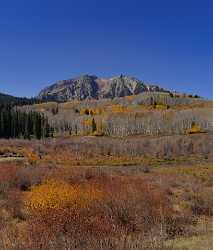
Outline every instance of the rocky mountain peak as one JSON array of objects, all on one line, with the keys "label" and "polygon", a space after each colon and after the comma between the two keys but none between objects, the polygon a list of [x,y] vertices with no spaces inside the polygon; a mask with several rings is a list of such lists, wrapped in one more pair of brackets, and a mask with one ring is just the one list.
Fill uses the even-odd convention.
[{"label": "rocky mountain peak", "polygon": [[127,96],[132,95],[136,95],[143,92],[149,92],[158,91],[165,92],[166,90],[158,86],[145,84],[144,82],[134,77],[130,76],[126,76],[122,75],[110,78],[100,78],[94,75],[82,75],[72,79],[58,81],[55,83],[44,89],[39,93],[38,98],[44,100],[64,101],[75,100],[95,99],[106,98],[113,98]]}]

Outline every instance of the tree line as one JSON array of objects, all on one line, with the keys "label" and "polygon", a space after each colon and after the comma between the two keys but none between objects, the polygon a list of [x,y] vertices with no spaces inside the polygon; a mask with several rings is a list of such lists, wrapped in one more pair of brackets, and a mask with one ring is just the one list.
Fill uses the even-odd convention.
[{"label": "tree line", "polygon": [[48,119],[44,115],[37,112],[32,111],[28,112],[21,111],[17,108],[13,107],[10,105],[0,105],[0,138],[20,138],[29,139],[34,138],[39,139],[52,136],[53,132],[51,127],[48,122]]},{"label": "tree line", "polygon": [[1,93],[0,94],[0,105],[4,105],[17,106],[29,105],[36,104],[44,102],[43,101],[36,98],[17,97],[16,97],[9,95]]}]

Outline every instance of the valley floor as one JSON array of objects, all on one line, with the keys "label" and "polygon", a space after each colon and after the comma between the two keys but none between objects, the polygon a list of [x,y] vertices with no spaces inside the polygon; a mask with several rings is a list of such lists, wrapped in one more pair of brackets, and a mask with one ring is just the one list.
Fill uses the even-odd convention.
[{"label": "valley floor", "polygon": [[41,141],[7,140],[0,140],[0,249],[6,250],[11,249],[74,249],[81,250],[85,249],[146,250],[180,249],[197,250],[213,250],[213,150],[212,143],[213,135],[209,134],[194,135],[167,137],[130,137],[123,139],[119,138],[79,137],[49,139]]}]

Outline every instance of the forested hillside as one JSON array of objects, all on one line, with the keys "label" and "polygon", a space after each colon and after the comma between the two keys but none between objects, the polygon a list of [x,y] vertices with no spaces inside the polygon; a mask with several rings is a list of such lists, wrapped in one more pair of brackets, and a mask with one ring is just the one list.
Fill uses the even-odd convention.
[{"label": "forested hillside", "polygon": [[120,98],[95,100],[73,101],[63,103],[51,102],[22,107],[25,112],[36,111],[40,112],[47,116],[51,125],[54,129],[56,135],[97,135],[118,136],[139,135],[137,134],[148,135],[168,135],[192,133],[201,133],[213,131],[213,102],[204,100],[197,97],[193,97],[177,94],[155,92],[157,93],[145,93],[137,95],[133,95]]},{"label": "forested hillside", "polygon": [[76,100],[62,103],[56,102],[46,102],[35,99],[17,98],[5,95],[0,96],[3,103],[0,110],[1,116],[1,120],[0,137],[11,138],[21,137],[26,138],[36,137],[37,138],[48,137],[52,135],[58,136],[73,135],[119,136],[120,137],[134,135],[169,135],[213,132],[213,102],[202,99],[197,96],[191,96],[169,92],[147,92],[140,94],[111,99],[89,100],[80,101]]}]

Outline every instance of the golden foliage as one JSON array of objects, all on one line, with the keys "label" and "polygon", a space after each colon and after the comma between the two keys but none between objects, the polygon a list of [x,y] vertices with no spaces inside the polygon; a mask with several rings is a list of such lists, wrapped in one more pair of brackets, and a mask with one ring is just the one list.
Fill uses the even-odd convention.
[{"label": "golden foliage", "polygon": [[154,107],[155,109],[164,110],[168,109],[168,106],[163,104],[156,104]]},{"label": "golden foliage", "polygon": [[194,123],[193,123],[190,129],[187,130],[187,134],[193,134],[202,133],[203,131],[200,126]]},{"label": "golden foliage", "polygon": [[90,187],[76,185],[72,185],[68,183],[52,180],[51,180],[39,186],[35,186],[31,191],[26,194],[25,199],[25,203],[27,207],[30,211],[42,210],[51,209],[58,209],[63,208],[67,206],[74,206],[83,207],[95,200],[101,198],[101,192],[90,186]]}]

